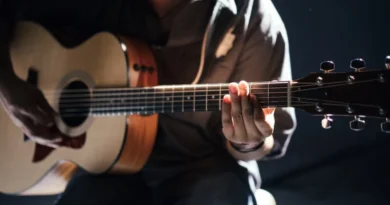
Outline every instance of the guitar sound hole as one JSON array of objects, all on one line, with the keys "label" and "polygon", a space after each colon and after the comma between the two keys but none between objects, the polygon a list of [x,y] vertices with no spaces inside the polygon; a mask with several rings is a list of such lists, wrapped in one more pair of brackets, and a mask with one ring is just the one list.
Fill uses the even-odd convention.
[{"label": "guitar sound hole", "polygon": [[91,110],[91,94],[86,84],[81,81],[73,81],[66,87],[62,90],[59,101],[59,113],[63,121],[67,126],[72,127],[78,127],[87,119],[89,114]]}]

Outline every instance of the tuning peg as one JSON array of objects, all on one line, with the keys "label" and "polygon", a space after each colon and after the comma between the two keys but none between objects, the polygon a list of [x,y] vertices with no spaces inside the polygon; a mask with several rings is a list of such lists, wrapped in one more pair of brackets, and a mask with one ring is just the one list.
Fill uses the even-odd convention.
[{"label": "tuning peg", "polygon": [[361,117],[355,116],[355,119],[351,121],[350,122],[350,129],[354,130],[355,131],[362,131],[364,129],[365,125],[365,121],[360,118]]},{"label": "tuning peg", "polygon": [[385,63],[386,69],[389,70],[390,70],[390,56],[386,56]]},{"label": "tuning peg", "polygon": [[382,123],[381,124],[381,128],[382,132],[386,133],[390,133],[390,118],[386,118],[386,121]]},{"label": "tuning peg", "polygon": [[350,67],[356,71],[357,72],[358,72],[365,68],[366,64],[364,60],[360,58],[359,58],[352,60],[350,63]]},{"label": "tuning peg", "polygon": [[333,61],[325,61],[321,63],[320,66],[320,70],[326,73],[333,72],[331,71],[335,70],[335,65]]},{"label": "tuning peg", "polygon": [[329,129],[331,128],[333,123],[333,118],[332,120],[329,116],[325,115],[321,122],[322,127],[325,129]]}]

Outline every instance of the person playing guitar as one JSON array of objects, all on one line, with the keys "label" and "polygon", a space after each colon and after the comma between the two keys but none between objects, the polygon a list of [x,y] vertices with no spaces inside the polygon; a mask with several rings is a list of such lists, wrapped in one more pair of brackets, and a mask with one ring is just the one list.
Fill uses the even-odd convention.
[{"label": "person playing guitar", "polygon": [[[159,85],[194,84],[216,82],[231,82],[229,86],[229,95],[223,97],[221,112],[179,113],[164,113],[159,116],[157,137],[151,156],[140,173],[123,176],[117,175],[91,175],[80,169],[72,178],[66,189],[55,203],[59,205],[68,204],[144,204],[250,204],[248,200],[254,200],[253,190],[248,179],[248,173],[252,172],[250,168],[239,165],[237,161],[252,162],[258,160],[275,159],[283,156],[296,126],[295,114],[293,108],[262,108],[260,103],[266,103],[252,95],[248,81],[292,80],[288,39],[283,22],[271,0],[202,0],[196,1],[180,0],[171,0],[129,1],[125,0],[97,1],[46,1],[42,0],[30,1],[22,1],[0,0],[0,101],[3,107],[15,124],[34,142],[55,148],[67,145],[62,142],[66,138],[56,126],[55,118],[58,114],[49,104],[39,89],[18,77],[13,70],[9,50],[9,46],[13,39],[13,28],[17,21],[34,21],[51,30],[56,37],[66,46],[75,46],[65,36],[73,36],[72,42],[80,42],[97,32],[106,31],[141,40],[151,46],[159,69],[158,75]],[[256,177],[260,173],[253,173]]]}]

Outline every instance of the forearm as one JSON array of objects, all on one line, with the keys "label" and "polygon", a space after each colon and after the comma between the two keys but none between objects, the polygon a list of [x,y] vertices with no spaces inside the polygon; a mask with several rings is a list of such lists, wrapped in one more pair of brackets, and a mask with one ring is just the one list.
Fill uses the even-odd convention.
[{"label": "forearm", "polygon": [[271,136],[266,138],[263,145],[258,149],[252,152],[247,153],[243,153],[237,150],[230,145],[232,144],[228,142],[230,141],[227,141],[226,146],[228,151],[235,159],[243,161],[259,160],[268,155],[272,149],[274,145],[274,138]]}]

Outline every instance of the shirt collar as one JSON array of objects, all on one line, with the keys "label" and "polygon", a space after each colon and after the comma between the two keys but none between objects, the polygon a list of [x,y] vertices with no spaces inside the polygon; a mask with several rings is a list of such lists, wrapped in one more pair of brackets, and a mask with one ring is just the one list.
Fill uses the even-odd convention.
[{"label": "shirt collar", "polygon": [[171,27],[166,47],[173,47],[180,46],[202,41],[207,26],[211,19],[210,17],[213,10],[216,2],[218,2],[222,5],[220,9],[228,9],[233,15],[237,15],[237,6],[235,0],[213,0],[215,1],[207,0],[190,0],[188,4],[180,8],[180,10],[176,15],[172,21],[172,27]]}]

